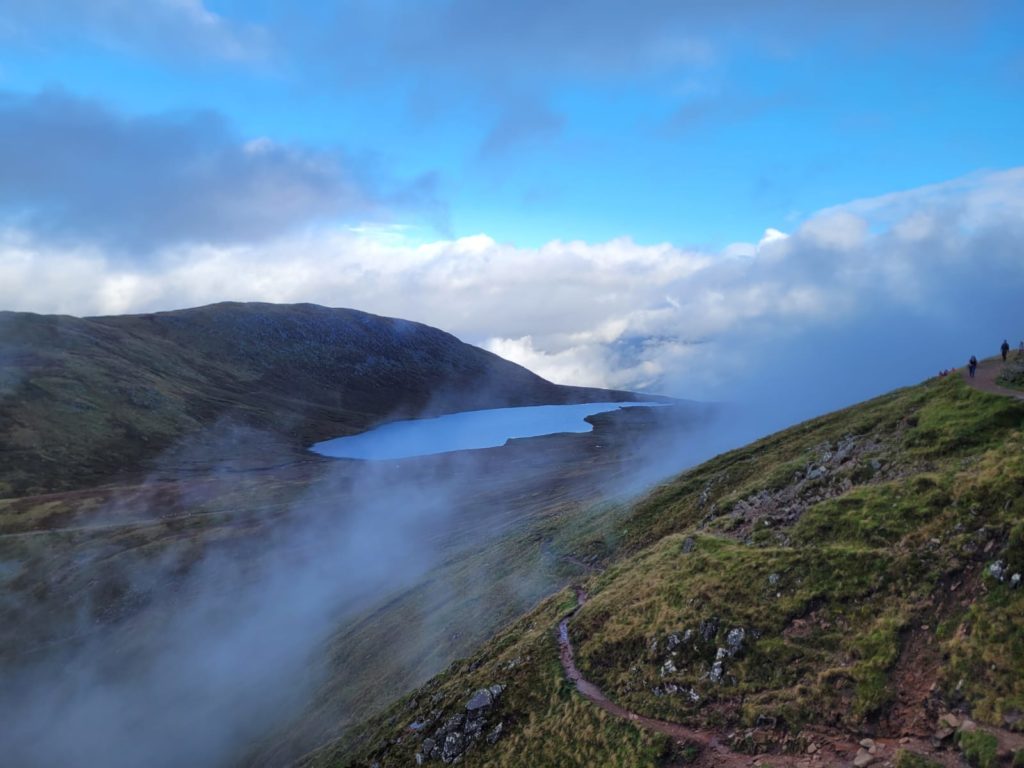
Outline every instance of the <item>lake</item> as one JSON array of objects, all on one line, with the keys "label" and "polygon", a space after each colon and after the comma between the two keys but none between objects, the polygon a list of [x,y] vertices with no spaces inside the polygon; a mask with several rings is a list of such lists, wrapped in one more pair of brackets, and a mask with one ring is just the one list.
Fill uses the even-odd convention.
[{"label": "lake", "polygon": [[558,433],[584,433],[592,430],[593,426],[584,420],[588,416],[615,410],[622,407],[656,407],[666,403],[642,402],[603,402],[566,405],[546,405],[466,411],[430,418],[391,422],[360,434],[318,442],[310,448],[314,452],[327,457],[374,460],[390,460],[465,450],[498,447],[510,439],[541,436]]}]

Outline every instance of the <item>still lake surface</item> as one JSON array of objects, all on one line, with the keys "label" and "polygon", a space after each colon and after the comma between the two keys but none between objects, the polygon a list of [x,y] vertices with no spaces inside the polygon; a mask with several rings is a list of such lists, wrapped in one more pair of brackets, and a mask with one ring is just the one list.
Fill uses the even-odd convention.
[{"label": "still lake surface", "polygon": [[329,457],[374,460],[391,460],[463,450],[497,447],[512,438],[533,437],[558,433],[584,433],[592,430],[592,425],[584,421],[585,417],[626,407],[657,407],[666,403],[644,402],[605,402],[597,403],[516,407],[459,412],[438,417],[392,422],[360,434],[323,441],[310,446],[313,452]]}]

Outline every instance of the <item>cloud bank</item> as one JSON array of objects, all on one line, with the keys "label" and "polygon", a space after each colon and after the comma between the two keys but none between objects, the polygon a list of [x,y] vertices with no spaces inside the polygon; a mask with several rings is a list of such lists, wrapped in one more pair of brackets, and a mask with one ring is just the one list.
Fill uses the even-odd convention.
[{"label": "cloud bank", "polygon": [[[760,243],[736,243],[718,252],[636,243],[627,236],[602,243],[552,241],[539,248],[519,248],[482,235],[416,244],[403,230],[378,227],[319,230],[252,243],[181,245],[160,249],[147,265],[118,262],[96,246],[62,247],[12,226],[0,236],[0,305],[14,309],[85,314],[149,311],[225,300],[308,301],[409,318],[438,326],[518,362],[558,382],[666,391],[694,397],[739,396],[738,381],[769,377],[779,366],[812,364],[816,372],[828,369],[796,352],[845,346],[843,367],[878,366],[878,390],[982,352],[989,335],[1024,334],[1013,327],[1024,281],[1024,168],[981,174],[831,208],[812,216],[788,235],[770,228]],[[916,337],[897,349],[896,328]]]},{"label": "cloud bank", "polygon": [[5,220],[50,242],[92,243],[144,257],[157,248],[178,243],[224,243],[255,242],[322,221],[350,220],[372,215],[386,217],[388,211],[434,203],[431,178],[393,184],[378,171],[338,153],[280,144],[265,138],[244,139],[216,112],[173,113],[136,117],[120,115],[99,104],[55,90],[28,97],[0,93],[0,214]]}]

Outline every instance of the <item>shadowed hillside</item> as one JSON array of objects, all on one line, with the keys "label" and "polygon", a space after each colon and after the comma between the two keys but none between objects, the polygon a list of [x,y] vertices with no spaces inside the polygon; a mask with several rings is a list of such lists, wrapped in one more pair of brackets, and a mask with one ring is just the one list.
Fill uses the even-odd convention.
[{"label": "shadowed hillside", "polygon": [[646,483],[677,436],[704,427],[714,411],[693,404],[619,410],[587,418],[595,431],[515,440],[502,447],[385,462],[327,460],[304,449],[313,440],[350,433],[389,419],[485,406],[636,399],[630,393],[560,387],[439,331],[413,323],[321,307],[229,304],[153,315],[84,319],[2,314],[0,561],[0,752],[16,765],[91,764],[111,767],[284,764],[329,741],[488,639],[495,630],[586,570],[623,505],[608,503]]},{"label": "shadowed hillside", "polygon": [[[707,462],[662,485],[620,518],[614,546],[578,588],[549,599],[474,654],[302,764],[313,766],[392,766],[458,762],[467,766],[597,765],[605,766],[750,765],[754,755],[772,753],[764,765],[998,766],[1024,760],[1024,402],[971,389],[959,376],[927,382],[802,424]],[[569,647],[584,680],[577,692],[567,676]],[[561,657],[556,629],[564,616]]]},{"label": "shadowed hillside", "polygon": [[632,394],[558,386],[490,353],[459,341],[454,336],[418,323],[321,306],[224,303],[193,309],[144,315],[86,318],[1,312],[0,321],[0,497],[86,486],[141,467],[183,437],[194,436],[202,444],[187,443],[188,461],[203,463],[203,445],[218,443],[210,460],[245,459],[245,439],[234,430],[257,429],[280,438],[272,451],[261,445],[262,461],[294,459],[293,452],[316,440],[358,432],[384,420],[485,407],[633,399]]}]

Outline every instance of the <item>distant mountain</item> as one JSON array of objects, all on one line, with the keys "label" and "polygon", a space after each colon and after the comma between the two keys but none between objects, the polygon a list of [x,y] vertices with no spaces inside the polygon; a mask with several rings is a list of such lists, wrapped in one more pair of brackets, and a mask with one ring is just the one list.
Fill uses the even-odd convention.
[{"label": "distant mountain", "polygon": [[199,308],[150,314],[85,318],[0,311],[0,497],[80,487],[103,481],[126,471],[138,470],[185,437],[208,433],[210,427],[253,428],[280,436],[280,450],[291,455],[313,441],[362,431],[382,421],[487,407],[637,399],[631,393],[560,386],[444,332],[418,323],[308,304],[222,303]]}]

